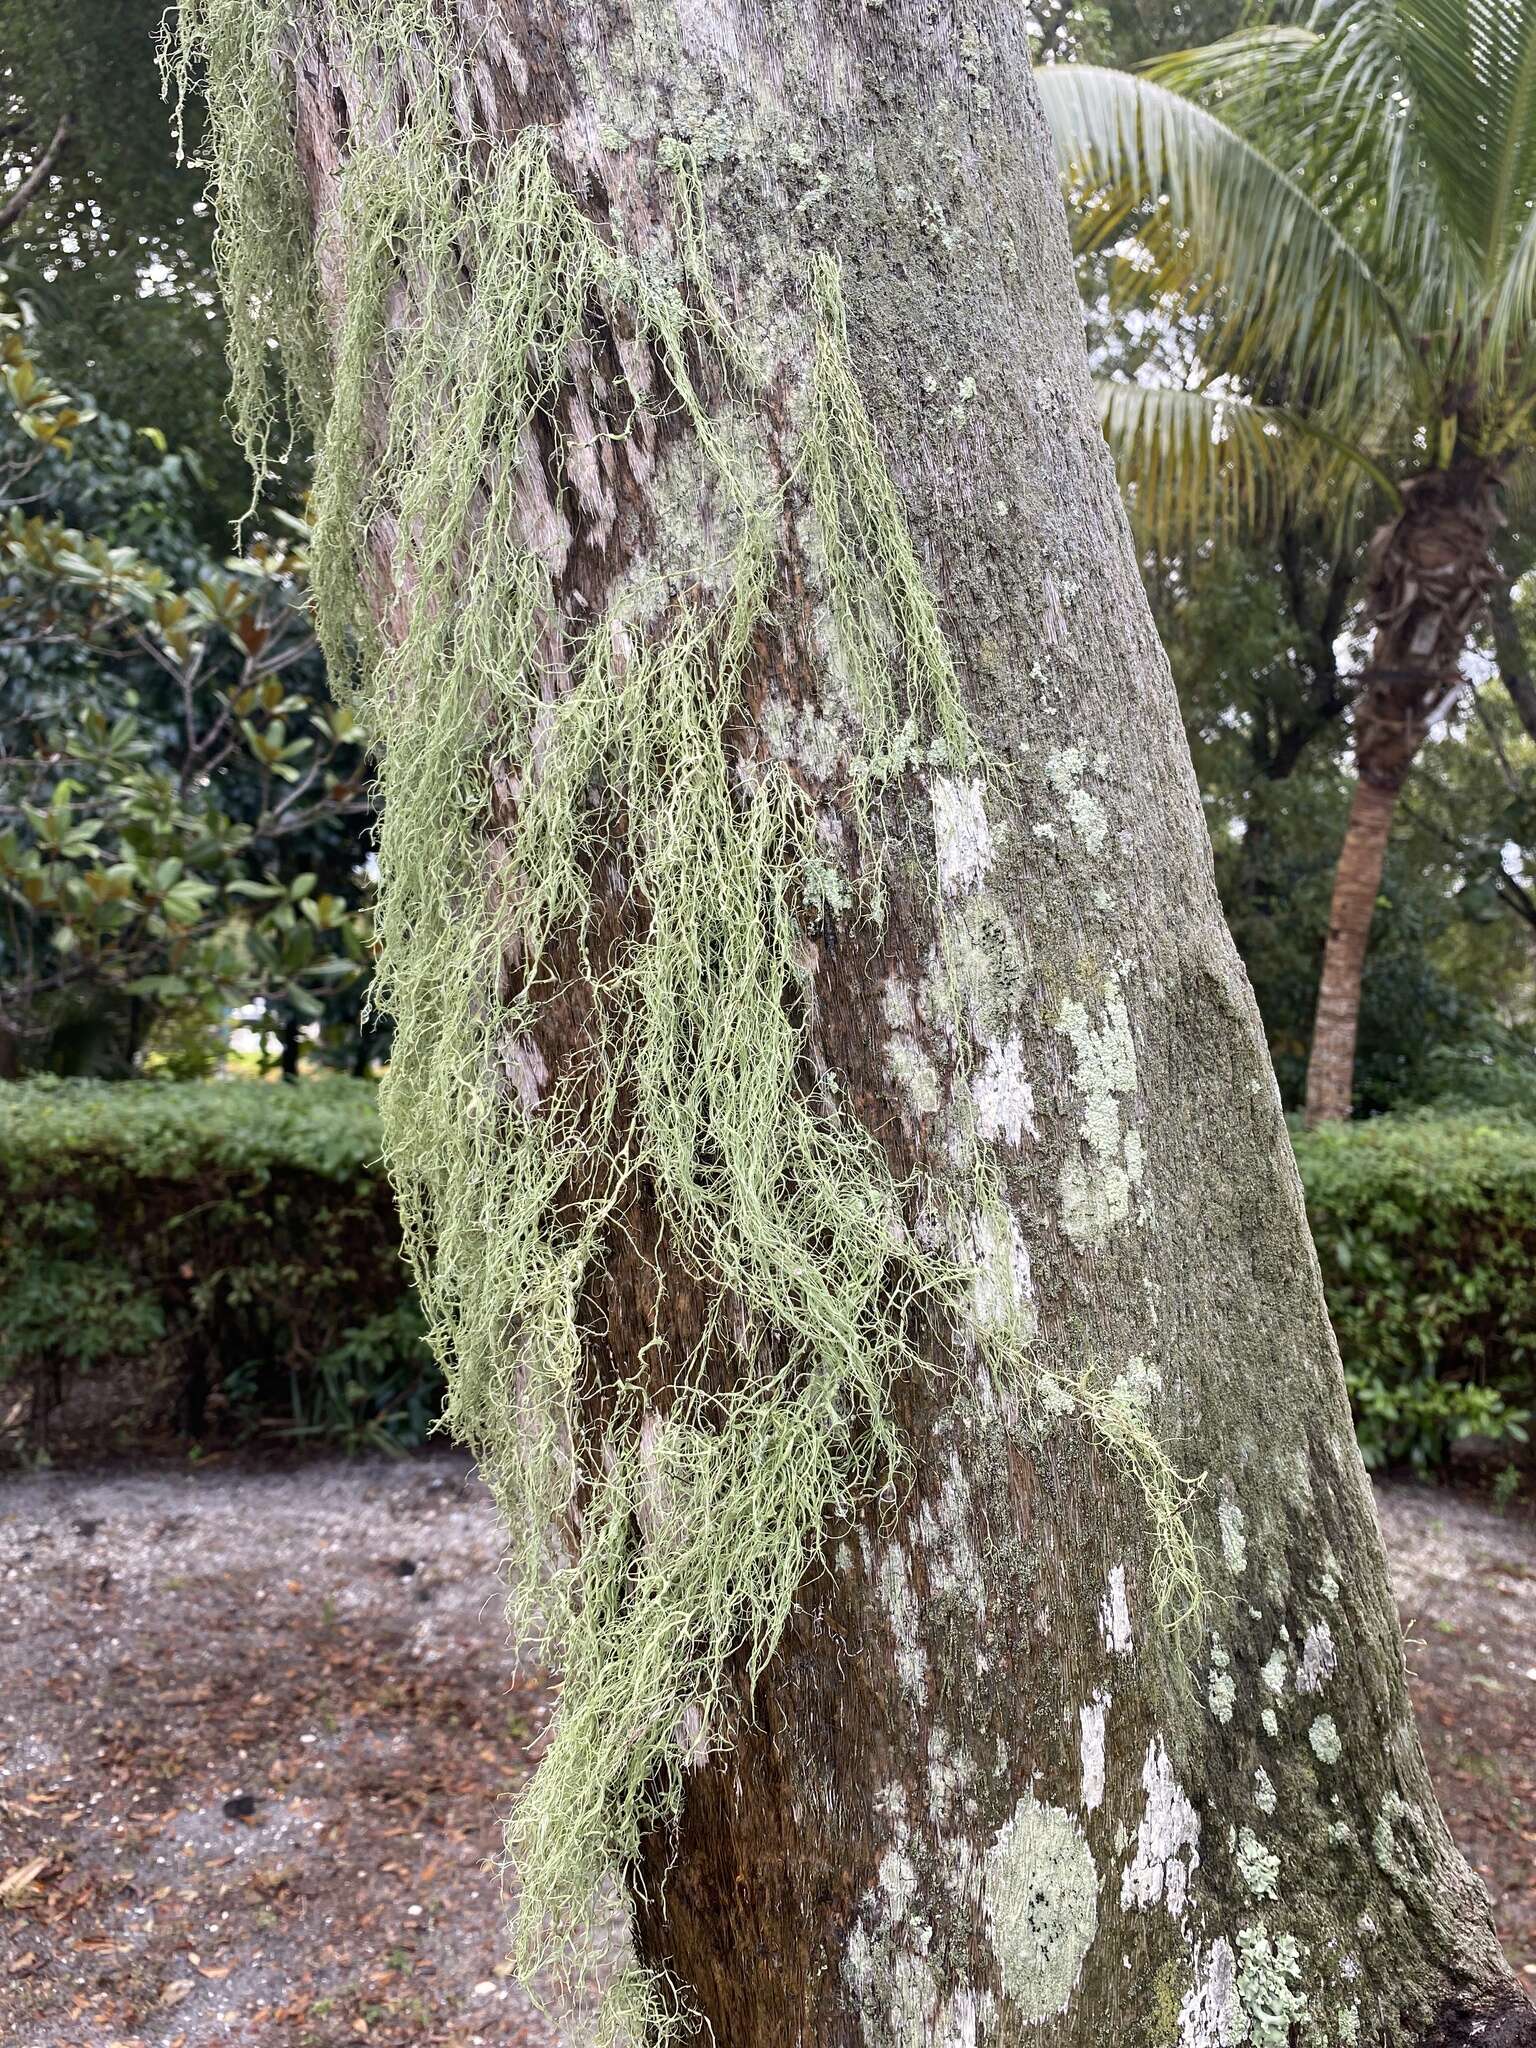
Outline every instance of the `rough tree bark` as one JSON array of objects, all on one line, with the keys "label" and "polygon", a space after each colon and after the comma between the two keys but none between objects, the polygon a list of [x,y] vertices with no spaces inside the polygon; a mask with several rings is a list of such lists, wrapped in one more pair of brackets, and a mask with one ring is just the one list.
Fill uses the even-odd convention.
[{"label": "rough tree bark", "polygon": [[[638,1951],[686,1985],[723,2048],[1292,2043],[1529,2044],[1536,2027],[1497,1950],[1485,1898],[1447,1837],[1412,1728],[1398,1628],[1258,1015],[1219,913],[1197,791],[1089,391],[1065,225],[1020,12],[990,0],[913,4],[456,0],[454,102],[484,173],[508,139],[542,125],[558,179],[616,249],[682,248],[675,145],[700,166],[705,254],[720,312],[751,354],[750,401],[696,368],[717,415],[787,487],[730,750],[747,765],[775,748],[815,807],[830,862],[857,859],[832,679],[839,624],[797,466],[816,334],[807,279],[828,254],[840,264],[851,367],[936,605],[967,713],[999,765],[969,777],[915,750],[886,789],[885,922],[844,915],[836,890],[804,905],[803,1079],[876,1135],[896,1177],[918,1171],[973,1204],[978,1136],[1003,1180],[1006,1283],[1035,1334],[1013,1380],[949,1333],[967,1368],[906,1376],[894,1395],[909,1475],[834,1525],[726,1753],[697,1752],[676,1829],[653,1828],[629,1877]],[[484,484],[506,554],[541,558],[565,618],[597,616],[626,577],[682,577],[719,538],[718,464],[682,404],[645,421],[595,394],[665,379],[637,333],[597,305],[556,403],[567,435],[531,434],[515,494]],[[292,0],[277,58],[333,332],[342,331],[350,274],[336,253],[356,138],[387,136],[420,81],[370,30],[383,1]],[[669,1258],[641,1189],[584,1284],[598,1376],[632,1368],[660,1313],[673,1334],[703,1326],[698,1273],[671,1268],[663,1307],[644,1253]],[[1183,1634],[1156,1613],[1167,1516],[1070,1392],[1092,1384],[1200,1483],[1188,1511],[1206,1597]],[[422,288],[422,252],[391,246],[364,438],[397,403],[391,347]],[[505,1065],[530,1116],[582,1024],[578,990]],[[387,638],[408,585],[413,537],[381,520],[369,534],[374,606]],[[500,761],[489,707],[483,746],[504,807],[551,763]],[[624,892],[624,820],[598,880],[612,918],[645,917]]]},{"label": "rough tree bark", "polygon": [[1347,1119],[1351,1112],[1358,1017],[1369,935],[1398,799],[1434,719],[1456,687],[1469,633],[1499,575],[1491,547],[1500,522],[1497,475],[1489,464],[1471,459],[1448,470],[1425,473],[1404,486],[1405,507],[1372,541],[1366,608],[1374,626],[1372,649],[1357,703],[1355,743],[1357,780],[1336,873],[1307,1074],[1306,1125]]}]

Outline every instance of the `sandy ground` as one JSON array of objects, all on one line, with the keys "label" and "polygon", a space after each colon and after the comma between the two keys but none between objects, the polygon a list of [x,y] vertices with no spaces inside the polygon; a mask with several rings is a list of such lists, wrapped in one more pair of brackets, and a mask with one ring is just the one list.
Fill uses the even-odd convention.
[{"label": "sandy ground", "polygon": [[[437,1457],[400,1465],[323,1463],[275,1473],[223,1465],[127,1474],[37,1474],[0,1483],[0,2039],[9,2048],[335,2048],[364,2039],[384,2048],[557,2048],[558,2036],[511,1983],[504,1960],[497,1816],[523,1778],[548,1708],[541,1674],[520,1667],[505,1643],[495,1524],[484,1494],[457,1460]],[[1389,1487],[1380,1498],[1426,1746],[1457,1837],[1490,1888],[1511,1960],[1536,1981],[1536,1528],[1448,1494]]]}]

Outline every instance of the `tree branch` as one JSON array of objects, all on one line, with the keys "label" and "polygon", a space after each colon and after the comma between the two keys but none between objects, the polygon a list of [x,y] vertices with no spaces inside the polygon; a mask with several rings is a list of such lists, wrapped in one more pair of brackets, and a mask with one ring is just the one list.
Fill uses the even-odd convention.
[{"label": "tree branch", "polygon": [[66,113],[60,119],[50,141],[27,175],[0,206],[0,237],[11,230],[47,180],[71,137],[74,127],[74,115]]}]

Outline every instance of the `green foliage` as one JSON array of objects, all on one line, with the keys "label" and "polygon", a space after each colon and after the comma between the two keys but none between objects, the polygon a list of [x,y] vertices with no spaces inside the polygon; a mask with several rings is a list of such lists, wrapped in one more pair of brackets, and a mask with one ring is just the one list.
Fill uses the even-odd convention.
[{"label": "green foliage", "polygon": [[0,1089],[0,1446],[14,1452],[101,1450],[184,1437],[285,1433],[354,1450],[420,1443],[441,1405],[441,1387],[399,1253],[397,1221],[379,1169],[375,1091],[365,1082],[320,1082],[294,1088],[235,1082],[199,1084],[34,1081]]},{"label": "green foliage", "polygon": [[1521,1443],[1536,1396],[1536,1125],[1507,1117],[1494,1121],[1468,1115],[1385,1118],[1299,1135],[1295,1146],[1330,1309],[1355,1407],[1359,1439],[1368,1463],[1410,1462],[1424,1471],[1442,1467],[1455,1440],[1476,1433]]},{"label": "green foliage", "polygon": [[1159,59],[1144,76],[1088,65],[1052,65],[1038,74],[1084,252],[1110,252],[1110,298],[1160,322],[1190,322],[1195,354],[1185,378],[1151,392],[1105,391],[1106,419],[1144,529],[1173,546],[1235,529],[1272,531],[1301,506],[1324,514],[1342,534],[1371,503],[1396,509],[1402,478],[1470,455],[1509,471],[1536,463],[1531,411],[1536,395],[1536,246],[1530,81],[1536,70],[1536,0],[1320,0],[1306,26],[1260,27]]},{"label": "green foliage", "polygon": [[1465,1043],[1431,1048],[1424,1062],[1423,1085],[1417,1099],[1421,1105],[1443,1115],[1479,1115],[1490,1121],[1497,1112],[1536,1126],[1536,1055],[1528,1044],[1506,1033],[1489,1038],[1469,1038]]},{"label": "green foliage", "polygon": [[[1349,575],[1315,528],[1147,566],[1156,619],[1172,667],[1212,840],[1223,907],[1258,1000],[1284,1101],[1300,1102],[1332,890],[1334,860],[1352,791],[1343,760],[1350,734],[1343,713],[1352,685],[1337,645],[1346,632]],[[1518,802],[1536,756],[1505,696],[1486,685],[1424,750],[1390,850],[1373,923],[1371,966],[1362,988],[1356,1073],[1356,1102],[1365,1115],[1442,1099],[1441,1050],[1452,1066],[1464,1053],[1475,1082],[1478,1047],[1508,1046],[1514,1058],[1533,1021],[1532,961],[1524,930],[1523,847],[1532,840]],[[1489,801],[1502,782],[1512,799]]]},{"label": "green foliage", "polygon": [[[1331,897],[1333,859],[1348,798],[1340,776],[1313,773],[1260,793],[1243,839],[1217,842],[1217,874],[1225,911],[1259,1003],[1283,1101],[1299,1106],[1304,1092],[1307,1053]],[[1373,924],[1371,967],[1362,988],[1355,1089],[1358,1110],[1367,1115],[1435,1098],[1435,1051],[1476,1043],[1496,1025],[1477,986],[1460,987],[1441,958],[1459,932],[1459,910],[1441,874],[1416,862],[1411,845],[1398,845],[1390,853]]]},{"label": "green foliage", "polygon": [[106,412],[154,428],[172,445],[186,448],[194,477],[187,505],[204,551],[220,549],[250,494],[250,477],[223,421],[226,382],[223,318],[212,287],[212,222],[197,170],[179,162],[160,94],[154,42],[165,10],[161,0],[51,0],[41,6],[19,1],[5,8],[0,90],[0,187],[23,178],[45,150],[62,115],[71,126],[50,174],[10,231],[3,256],[16,293],[35,309],[47,334],[49,366],[72,388],[86,390]]},{"label": "green foliage", "polygon": [[[9,681],[0,727],[0,1027],[13,1065],[121,1072],[158,1035],[185,1045],[193,1018],[210,1035],[234,1007],[258,1000],[281,1016],[319,1017],[332,990],[359,977],[365,959],[357,828],[368,807],[360,734],[352,715],[318,703],[319,665],[304,611],[307,555],[303,533],[256,541],[242,558],[219,567],[199,561],[179,528],[172,462],[125,464],[109,441],[104,474],[93,473],[89,450],[105,425],[63,395],[39,368],[18,318],[0,301],[0,362],[9,408],[0,407],[0,623]],[[69,526],[63,514],[78,509],[121,519],[135,541]]]},{"label": "green foliage", "polygon": [[[0,1089],[0,1412],[9,1449],[99,1452],[106,1444],[260,1433],[360,1450],[402,1448],[422,1440],[441,1406],[442,1385],[423,1342],[424,1323],[398,1255],[398,1222],[383,1184],[375,1090],[365,1084],[101,1084],[43,1081]],[[1536,1123],[1464,1112],[1375,1120],[1295,1138],[1310,1217],[1367,1462],[1439,1471],[1457,1439],[1472,1433],[1523,1445],[1536,1386]],[[1531,1074],[1482,1055],[1485,1083],[1536,1107]],[[675,1439],[654,1446],[669,1485]],[[767,1456],[783,1438],[752,1441]]]}]

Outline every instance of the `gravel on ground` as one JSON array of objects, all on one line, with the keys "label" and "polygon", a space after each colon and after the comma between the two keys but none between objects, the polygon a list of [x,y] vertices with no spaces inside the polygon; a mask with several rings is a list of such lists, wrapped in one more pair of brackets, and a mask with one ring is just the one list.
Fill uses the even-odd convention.
[{"label": "gravel on ground", "polygon": [[[558,2048],[559,2035],[513,1982],[504,1954],[509,1903],[499,1871],[499,1818],[528,1771],[550,1708],[547,1681],[507,1646],[495,1515],[465,1463],[437,1454],[401,1463],[323,1461],[277,1471],[212,1460],[193,1467],[31,1474],[0,1482],[0,2038],[11,2048],[409,2048]],[[1378,1493],[1424,1739],[1454,1833],[1489,1887],[1512,1963],[1536,1978],[1536,1528],[1446,1492],[1389,1486]]]}]

